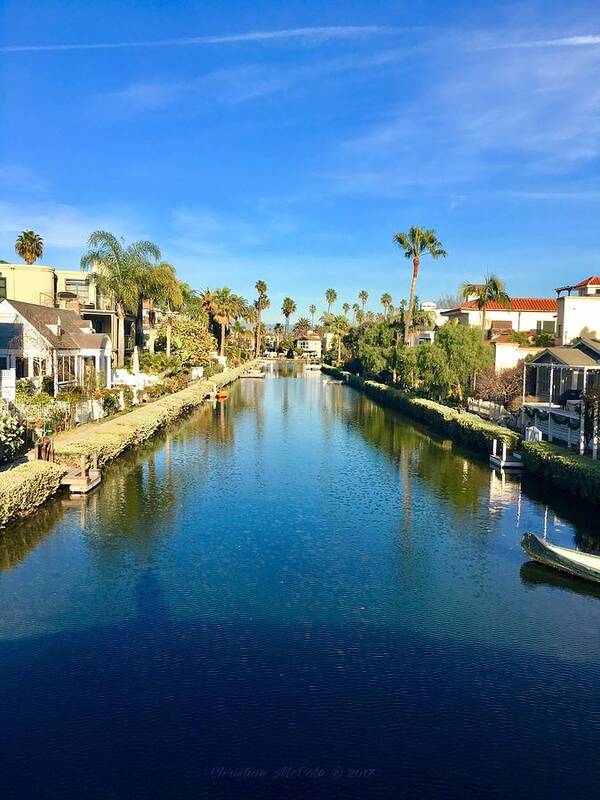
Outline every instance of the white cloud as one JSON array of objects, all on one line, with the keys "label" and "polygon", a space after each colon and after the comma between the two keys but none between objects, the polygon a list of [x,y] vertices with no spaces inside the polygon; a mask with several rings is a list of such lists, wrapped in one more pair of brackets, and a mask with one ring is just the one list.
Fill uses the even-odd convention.
[{"label": "white cloud", "polygon": [[394,33],[396,29],[383,26],[366,25],[368,26],[334,26],[306,27],[267,31],[257,31],[224,35],[191,37],[170,39],[121,42],[56,44],[40,45],[8,45],[0,46],[0,53],[43,52],[143,48],[185,46],[212,45],[235,43],[260,43],[281,40],[301,40],[314,43],[334,39],[346,39]]}]

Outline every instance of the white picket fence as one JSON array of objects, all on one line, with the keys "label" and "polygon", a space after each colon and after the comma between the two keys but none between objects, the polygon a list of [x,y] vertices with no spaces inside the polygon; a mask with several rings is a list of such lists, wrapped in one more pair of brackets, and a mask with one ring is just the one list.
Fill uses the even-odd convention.
[{"label": "white picket fence", "polygon": [[468,398],[467,405],[469,411],[494,422],[501,422],[511,415],[503,405],[488,401],[472,398]]}]

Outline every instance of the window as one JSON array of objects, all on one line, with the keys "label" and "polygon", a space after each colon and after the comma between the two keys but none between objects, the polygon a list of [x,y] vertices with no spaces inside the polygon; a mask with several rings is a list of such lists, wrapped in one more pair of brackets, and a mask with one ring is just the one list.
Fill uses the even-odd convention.
[{"label": "window", "polygon": [[46,358],[33,357],[33,377],[41,377],[46,375]]},{"label": "window", "polygon": [[4,277],[0,276],[0,301],[1,301],[7,298],[7,279]]},{"label": "window", "polygon": [[65,290],[76,295],[78,299],[81,303],[85,303],[89,302],[89,279],[65,279]]},{"label": "window", "polygon": [[58,383],[69,383],[74,382],[76,378],[75,369],[75,356],[58,356]]},{"label": "window", "polygon": [[537,320],[537,333],[555,333],[555,322],[552,320]]},{"label": "window", "polygon": [[0,371],[8,369],[8,358],[5,356],[0,356]]}]

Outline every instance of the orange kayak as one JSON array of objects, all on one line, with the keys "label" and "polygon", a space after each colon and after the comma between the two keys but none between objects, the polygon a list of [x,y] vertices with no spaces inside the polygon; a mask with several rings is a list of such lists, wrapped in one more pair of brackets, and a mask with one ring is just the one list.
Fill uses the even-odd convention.
[{"label": "orange kayak", "polygon": [[216,399],[220,400],[224,400],[228,398],[229,394],[230,393],[224,390],[218,390],[216,394]]}]

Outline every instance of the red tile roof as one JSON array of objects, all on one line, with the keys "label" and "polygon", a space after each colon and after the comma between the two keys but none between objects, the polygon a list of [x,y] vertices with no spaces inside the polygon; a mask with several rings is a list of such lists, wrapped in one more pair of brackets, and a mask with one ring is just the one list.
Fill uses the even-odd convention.
[{"label": "red tile roof", "polygon": [[[557,312],[557,303],[556,299],[548,298],[522,298],[512,297],[509,306],[504,306],[500,303],[496,301],[488,303],[486,309],[488,311],[520,311],[543,312]],[[454,310],[478,310],[477,302],[473,300],[463,303]]]},{"label": "red tile roof", "polygon": [[600,276],[590,276],[590,277],[582,281],[574,286],[573,288],[583,288],[590,285],[600,285]]}]

